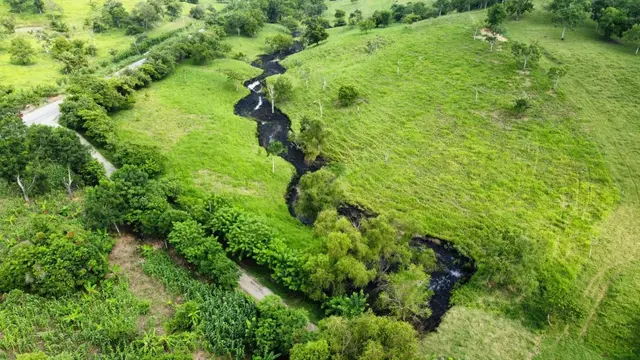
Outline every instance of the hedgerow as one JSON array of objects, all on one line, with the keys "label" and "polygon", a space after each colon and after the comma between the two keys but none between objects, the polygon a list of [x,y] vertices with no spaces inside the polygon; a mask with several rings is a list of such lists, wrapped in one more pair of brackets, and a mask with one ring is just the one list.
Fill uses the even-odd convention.
[{"label": "hedgerow", "polygon": [[197,222],[193,220],[185,220],[187,221],[173,223],[173,227],[168,237],[169,243],[192,264],[196,265],[198,271],[207,276],[221,286],[230,288],[235,287],[239,278],[239,272],[236,265],[227,256],[221,245],[214,236],[207,237],[203,227]]}]

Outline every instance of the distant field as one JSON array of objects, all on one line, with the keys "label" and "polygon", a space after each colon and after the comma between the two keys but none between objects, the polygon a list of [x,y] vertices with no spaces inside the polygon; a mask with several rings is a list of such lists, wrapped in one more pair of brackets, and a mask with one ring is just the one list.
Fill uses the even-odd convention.
[{"label": "distant field", "polygon": [[[69,35],[73,39],[77,38],[86,40],[90,44],[94,43],[98,49],[98,56],[91,61],[97,64],[102,60],[109,59],[109,49],[122,50],[127,49],[134,40],[136,36],[126,36],[123,30],[111,30],[105,33],[93,35],[90,31],[84,27],[84,21],[93,12],[90,6],[91,0],[66,0],[55,2],[62,7],[64,16],[63,21],[69,25],[70,29]],[[7,47],[11,39],[17,36],[25,36],[30,39],[34,47],[38,52],[36,63],[29,66],[20,66],[9,63],[10,55],[5,51],[0,50],[0,83],[13,85],[21,87],[43,84],[54,84],[56,80],[62,78],[58,68],[62,67],[45,53],[32,35],[28,33],[13,34],[5,43]],[[0,18],[4,16],[16,16],[17,28],[26,27],[47,27],[49,22],[45,15],[35,14],[13,14],[8,12],[8,7],[4,2],[0,2]],[[188,17],[189,9],[194,5],[183,3],[183,17],[173,22],[166,21],[147,33],[148,36],[155,36],[190,24],[194,20]],[[122,0],[123,5],[129,10],[134,7],[138,0]],[[212,0],[204,0],[200,2],[204,5],[211,4],[218,8],[225,6]],[[94,1],[94,3],[103,3]]]},{"label": "distant field", "polygon": [[[364,17],[369,16],[377,10],[389,10],[393,3],[397,3],[402,4],[410,2],[412,0],[361,0],[357,1],[345,0],[338,0],[334,1],[326,1],[328,9],[325,14],[326,17],[333,19],[336,10],[339,9],[344,10],[348,17],[351,12],[358,10],[362,11]],[[427,0],[426,3],[431,3],[431,0]]]}]

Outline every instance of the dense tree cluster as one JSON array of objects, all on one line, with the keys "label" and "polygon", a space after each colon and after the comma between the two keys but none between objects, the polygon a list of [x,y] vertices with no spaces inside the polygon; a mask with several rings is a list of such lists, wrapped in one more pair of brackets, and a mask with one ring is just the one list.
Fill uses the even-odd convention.
[{"label": "dense tree cluster", "polygon": [[627,31],[631,31],[634,25],[640,26],[640,6],[636,1],[602,0],[591,1],[591,18],[597,22],[599,30],[608,38],[614,37],[622,38]]},{"label": "dense tree cluster", "polygon": [[[182,15],[184,0],[146,0],[137,3],[129,13],[120,0],[106,0],[100,10],[90,18],[86,20],[86,24],[91,27],[94,32],[98,33],[107,31],[112,28],[121,29],[126,29],[126,33],[129,35],[139,34],[152,28],[166,16],[171,20],[175,20]],[[189,15],[193,16],[197,11]]]},{"label": "dense tree cluster", "polygon": [[18,13],[23,13],[27,12],[43,14],[47,9],[47,7],[44,0],[3,0],[9,8],[11,12]]},{"label": "dense tree cluster", "polygon": [[71,294],[78,290],[99,283],[108,272],[109,266],[106,256],[114,242],[104,233],[89,232],[85,230],[78,216],[78,209],[60,205],[54,197],[50,203],[51,211],[42,211],[41,206],[17,207],[16,212],[19,226],[4,226],[0,234],[0,292],[5,293],[15,289],[44,296],[61,296]]},{"label": "dense tree cluster", "polygon": [[15,116],[0,117],[0,156],[1,160],[0,171],[0,176],[8,182],[16,185],[20,190],[25,201],[29,201],[31,195],[47,193],[52,189],[66,189],[69,194],[79,186],[96,184],[104,175],[104,170],[90,156],[86,148],[81,144],[79,139],[73,132],[60,128],[51,128],[43,126],[26,127],[22,120]]},{"label": "dense tree cluster", "polygon": [[405,359],[410,360],[418,358],[418,334],[408,323],[402,322],[386,317],[379,317],[369,313],[349,319],[338,317],[330,317],[320,322],[320,329],[316,340],[295,345],[291,351],[291,360],[304,360],[308,359],[321,360],[337,359],[354,360],[377,359]]},{"label": "dense tree cluster", "polygon": [[6,116],[13,115],[17,115],[26,105],[39,103],[41,99],[55,95],[60,91],[56,86],[37,86],[32,88],[22,89],[16,89],[15,87],[11,86],[0,85],[0,118]]}]

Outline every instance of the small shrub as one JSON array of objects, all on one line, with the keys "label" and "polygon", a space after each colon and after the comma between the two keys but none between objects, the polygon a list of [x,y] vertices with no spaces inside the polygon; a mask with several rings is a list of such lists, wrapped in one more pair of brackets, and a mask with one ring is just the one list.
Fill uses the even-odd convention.
[{"label": "small shrub", "polygon": [[350,85],[344,85],[339,88],[338,95],[338,99],[341,106],[346,107],[354,104],[358,98],[359,94],[356,88]]},{"label": "small shrub", "polygon": [[115,162],[120,167],[126,165],[133,165],[139,167],[152,177],[158,175],[163,171],[165,159],[158,148],[154,146],[131,143],[132,142],[124,142],[118,144],[115,154]]},{"label": "small shrub", "polygon": [[514,111],[519,114],[522,114],[532,106],[527,98],[520,98],[515,101],[513,108]]},{"label": "small shrub", "polygon": [[200,323],[201,319],[201,313],[198,304],[194,301],[188,301],[183,304],[179,305],[175,308],[175,313],[172,319],[167,323],[167,327],[170,332],[194,331]]}]

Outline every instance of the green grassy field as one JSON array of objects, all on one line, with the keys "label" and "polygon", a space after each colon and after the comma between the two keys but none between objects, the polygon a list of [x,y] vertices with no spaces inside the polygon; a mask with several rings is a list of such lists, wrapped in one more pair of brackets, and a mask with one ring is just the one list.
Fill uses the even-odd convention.
[{"label": "green grassy field", "polygon": [[[84,27],[84,22],[92,13],[91,0],[65,0],[56,2],[63,10],[63,21],[68,24],[70,29],[69,34],[72,39],[83,39],[89,44],[95,44],[98,50],[98,55],[94,58],[90,59],[93,64],[98,64],[103,60],[110,60],[109,51],[113,49],[118,51],[127,49],[134,40],[136,36],[126,36],[124,30],[112,29],[104,33],[94,34],[88,29]],[[9,46],[10,40],[18,36],[23,36],[28,38],[37,52],[36,62],[32,65],[24,66],[15,65],[10,63],[10,55],[5,51],[0,50],[0,83],[20,87],[24,87],[45,84],[55,84],[56,80],[63,77],[59,70],[62,66],[45,53],[31,32],[18,32],[5,39],[5,48]],[[0,2],[0,18],[7,16],[15,16],[17,29],[29,27],[42,27],[47,28],[49,22],[45,15],[25,13],[19,14],[12,14],[8,11],[8,7],[4,2]],[[191,4],[183,3],[183,16],[172,22],[166,20],[150,31],[146,35],[153,37],[188,25],[194,22],[188,15]],[[219,9],[225,6],[212,0],[200,1],[205,6],[212,5]],[[138,0],[123,0],[123,4],[129,11],[133,8]]]},{"label": "green grassy field", "polygon": [[[328,42],[285,60],[298,87],[293,101],[282,106],[296,124],[302,116],[320,117],[315,100],[325,104],[323,119],[332,132],[325,153],[346,165],[349,198],[380,212],[394,213],[417,221],[424,232],[453,240],[481,259],[487,252],[485,239],[474,236],[478,227],[516,227],[546,246],[545,252],[577,277],[590,305],[587,317],[573,326],[552,327],[526,355],[512,357],[506,349],[530,347],[505,342],[502,349],[484,349],[490,338],[466,342],[468,322],[461,316],[447,316],[438,335],[427,336],[425,344],[439,338],[456,338],[465,345],[456,347],[445,341],[427,346],[436,353],[467,359],[526,358],[532,355],[544,360],[561,353],[566,358],[626,357],[637,341],[629,332],[638,319],[629,299],[640,297],[640,289],[634,279],[638,254],[638,192],[636,182],[640,173],[638,150],[638,119],[636,115],[638,80],[632,76],[640,67],[632,47],[603,41],[590,21],[560,42],[558,29],[553,27],[547,15],[539,10],[519,22],[506,22],[506,35],[510,40],[539,41],[545,55],[538,66],[526,73],[519,70],[504,43],[490,55],[487,43],[473,39],[472,21],[484,19],[485,12],[470,12],[421,22],[410,28],[401,24],[363,34],[356,30],[333,29]],[[337,88],[345,83],[358,87],[364,100],[358,107],[340,108],[336,106]],[[508,300],[478,292],[468,305],[484,309],[506,309]],[[558,94],[554,94],[544,71],[557,63],[569,67],[569,75],[561,81]],[[533,107],[520,118],[509,110],[516,98],[528,96]],[[364,51],[367,41],[381,37],[384,46],[371,55]],[[488,318],[475,336],[481,338],[502,320]],[[310,91],[304,90],[300,68],[311,69]],[[328,79],[328,91],[321,91],[322,78]],[[529,330],[518,328],[525,339]]]}]

